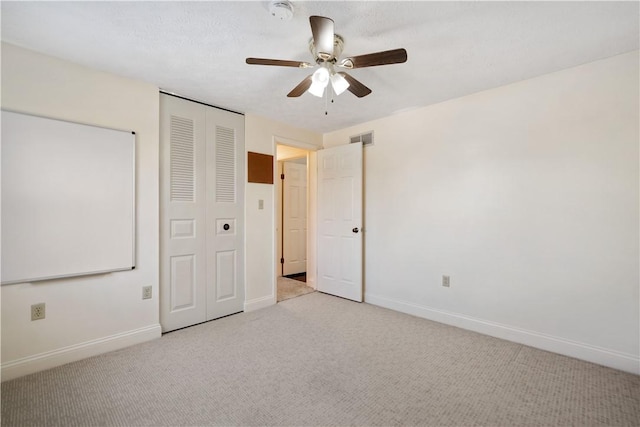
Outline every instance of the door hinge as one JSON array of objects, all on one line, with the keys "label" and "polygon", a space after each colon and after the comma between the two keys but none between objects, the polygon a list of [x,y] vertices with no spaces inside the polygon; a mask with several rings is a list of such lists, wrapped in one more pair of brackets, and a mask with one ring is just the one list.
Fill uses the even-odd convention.
[{"label": "door hinge", "polygon": [[281,264],[284,264],[284,258],[281,258],[280,261]]},{"label": "door hinge", "polygon": [[281,179],[284,180],[285,179],[285,175],[283,174],[281,174]]}]

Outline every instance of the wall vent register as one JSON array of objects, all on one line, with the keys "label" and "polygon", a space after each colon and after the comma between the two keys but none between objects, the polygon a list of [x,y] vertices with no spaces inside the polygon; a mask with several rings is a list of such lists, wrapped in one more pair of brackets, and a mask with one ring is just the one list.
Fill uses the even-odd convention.
[{"label": "wall vent register", "polygon": [[365,133],[350,137],[350,143],[357,143],[361,142],[363,146],[366,146],[373,145],[373,131],[370,131]]}]

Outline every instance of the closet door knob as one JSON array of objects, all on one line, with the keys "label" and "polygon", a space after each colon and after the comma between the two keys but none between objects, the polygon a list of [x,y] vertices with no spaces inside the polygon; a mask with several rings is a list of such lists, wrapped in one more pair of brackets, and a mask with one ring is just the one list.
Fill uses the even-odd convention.
[{"label": "closet door knob", "polygon": [[231,228],[230,227],[229,224],[224,224],[223,227],[224,230],[227,231]]},{"label": "closet door knob", "polygon": [[356,227],[352,229],[353,234],[354,233],[358,233],[359,231],[360,230]]}]

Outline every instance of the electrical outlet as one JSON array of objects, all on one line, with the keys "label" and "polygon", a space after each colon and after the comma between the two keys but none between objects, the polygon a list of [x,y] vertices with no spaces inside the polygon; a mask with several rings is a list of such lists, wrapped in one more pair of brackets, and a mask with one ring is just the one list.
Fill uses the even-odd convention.
[{"label": "electrical outlet", "polygon": [[450,287],[450,276],[446,275],[443,275],[442,278],[442,286],[445,287]]},{"label": "electrical outlet", "polygon": [[144,286],[142,289],[142,299],[151,299],[152,297],[152,286]]},{"label": "electrical outlet", "polygon": [[32,321],[36,320],[40,320],[45,318],[45,303],[37,303],[39,304],[35,304],[31,305],[31,319]]}]

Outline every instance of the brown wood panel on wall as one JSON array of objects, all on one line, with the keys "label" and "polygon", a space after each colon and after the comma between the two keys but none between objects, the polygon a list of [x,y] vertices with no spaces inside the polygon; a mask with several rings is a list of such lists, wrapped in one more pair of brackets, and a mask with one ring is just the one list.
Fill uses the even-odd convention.
[{"label": "brown wood panel on wall", "polygon": [[247,161],[248,169],[248,182],[256,183],[274,184],[274,179],[273,164],[274,156],[252,152],[248,152],[248,163]]}]

